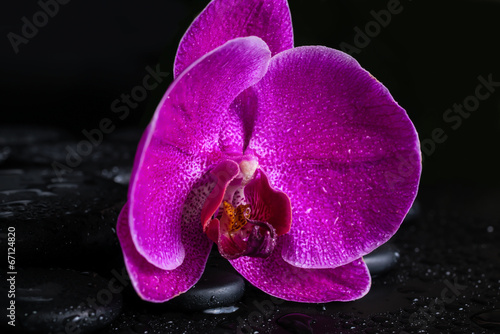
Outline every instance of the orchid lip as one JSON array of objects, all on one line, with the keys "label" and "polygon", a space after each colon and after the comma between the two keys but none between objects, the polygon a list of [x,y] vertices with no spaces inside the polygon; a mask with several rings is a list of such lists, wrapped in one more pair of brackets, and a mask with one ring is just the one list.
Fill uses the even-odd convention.
[{"label": "orchid lip", "polygon": [[272,252],[276,243],[276,230],[268,223],[249,219],[251,211],[250,205],[240,205],[235,208],[229,203],[225,201],[223,203],[223,211],[221,219],[219,222],[219,237],[217,241],[221,255],[228,259],[234,259],[242,256],[246,256],[267,258]]},{"label": "orchid lip", "polygon": [[291,224],[291,206],[289,198],[283,193],[272,188],[269,184],[267,177],[259,167],[256,158],[249,156],[245,156],[234,160],[224,160],[212,169],[211,173],[216,179],[216,185],[208,197],[204,205],[201,218],[204,231],[209,239],[217,243],[221,255],[228,259],[235,259],[242,256],[266,258],[272,253],[276,244],[277,237],[288,232]]}]

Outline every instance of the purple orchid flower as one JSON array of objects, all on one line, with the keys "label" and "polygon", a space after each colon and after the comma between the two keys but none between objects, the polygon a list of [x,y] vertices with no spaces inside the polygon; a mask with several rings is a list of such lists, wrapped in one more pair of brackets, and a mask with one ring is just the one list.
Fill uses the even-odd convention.
[{"label": "purple orchid flower", "polygon": [[126,204],[120,215],[117,228],[127,268],[135,290],[145,300],[153,302],[166,301],[190,289],[202,276],[213,242],[238,272],[256,287],[271,295],[287,300],[302,302],[350,301],[365,296],[372,281],[362,257],[388,240],[397,230],[416,196],[421,168],[419,143],[416,131],[406,113],[393,99],[387,89],[347,54],[322,46],[294,47],[290,12],[286,0],[213,0],[191,25],[179,45],[174,68],[176,78],[161,101],[139,145]]}]

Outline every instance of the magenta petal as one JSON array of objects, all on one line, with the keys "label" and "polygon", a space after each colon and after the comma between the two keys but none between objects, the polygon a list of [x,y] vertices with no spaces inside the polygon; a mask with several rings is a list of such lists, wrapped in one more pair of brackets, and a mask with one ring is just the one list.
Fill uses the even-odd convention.
[{"label": "magenta petal", "polygon": [[126,204],[122,210],[118,219],[117,232],[124,256],[126,266],[132,283],[137,293],[142,299],[153,302],[163,302],[172,298],[186,291],[190,288],[200,279],[205,267],[211,247],[211,243],[200,233],[188,233],[189,237],[182,238],[186,249],[186,255],[182,264],[174,270],[163,270],[151,264],[138,253],[132,240],[128,220],[128,204]]},{"label": "magenta petal", "polygon": [[[135,179],[133,179],[136,174],[137,169],[140,163],[140,160],[146,143],[148,139],[151,126],[149,123],[148,125],[145,129],[137,146],[136,152],[135,154],[133,166],[131,172],[131,178],[129,182],[131,184],[133,184],[134,180]],[[132,187],[128,187],[129,196],[131,191]]]},{"label": "magenta petal", "polygon": [[262,38],[268,45],[273,55],[293,47],[293,35],[290,11],[286,0],[212,0],[193,22],[183,37],[178,48],[174,66],[174,75],[177,76],[198,58],[230,40],[238,37],[255,36]]},{"label": "magenta petal", "polygon": [[244,257],[230,261],[234,268],[252,284],[266,293],[279,298],[291,301],[314,303],[322,303],[334,301],[350,301],[363,297],[370,288],[371,280],[368,270],[362,259],[358,259],[339,267],[330,269],[306,269],[293,266],[283,260],[281,254],[282,243],[278,239],[278,245],[270,257],[265,259]]},{"label": "magenta petal", "polygon": [[[170,86],[157,109],[152,121],[154,131],[152,137],[156,138],[164,144],[171,144],[186,153],[195,154],[206,152],[211,153],[220,146],[231,147],[229,143],[219,143],[221,133],[227,129],[227,120],[230,116],[228,109],[233,100],[245,89],[251,86],[260,80],[266,72],[270,57],[269,47],[259,37],[246,37],[232,40],[200,58],[194,63]],[[242,152],[241,145],[237,151]]]},{"label": "magenta petal", "polygon": [[351,57],[344,53],[324,47],[300,47],[283,52],[272,58],[266,76],[253,87],[258,103],[254,131],[248,148],[254,151],[273,186],[287,194],[291,199],[293,220],[290,232],[284,236],[283,258],[293,265],[306,268],[332,268],[349,263],[368,253],[387,240],[396,232],[416,196],[421,168],[421,158],[417,133],[406,113],[393,99],[386,88],[366,71]]},{"label": "magenta petal", "polygon": [[[184,247],[181,241],[181,214],[192,187],[224,153],[219,148],[219,136],[231,102],[239,93],[259,80],[265,73],[270,57],[270,51],[264,42],[256,36],[232,40],[199,59],[174,82],[167,91],[153,117],[139,163],[136,167],[129,196],[130,208],[129,221],[133,240],[139,253],[152,264],[159,268],[170,270],[175,268],[181,264],[185,255]],[[196,224],[201,228],[198,215]]]}]

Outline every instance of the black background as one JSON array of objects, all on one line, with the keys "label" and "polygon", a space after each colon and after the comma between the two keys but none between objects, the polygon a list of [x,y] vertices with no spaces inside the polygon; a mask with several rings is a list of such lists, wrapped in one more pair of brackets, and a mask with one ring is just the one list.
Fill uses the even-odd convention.
[{"label": "black background", "polygon": [[[209,1],[202,0],[183,1],[177,0],[152,1],[111,0],[73,0],[59,7],[59,12],[26,44],[21,44],[16,55],[7,35],[11,32],[20,35],[24,16],[32,21],[33,15],[41,9],[37,1],[4,1],[0,12],[0,124],[33,124],[62,127],[83,138],[82,130],[96,128],[103,117],[111,118],[118,127],[146,126],[158,102],[172,79],[172,66],[178,42],[191,22]],[[486,78],[491,75],[494,81],[500,82],[500,65],[499,26],[500,1],[450,1],[401,0],[402,12],[392,16],[390,24],[382,29],[355,57],[360,63],[389,88],[394,97],[407,111],[414,123],[422,140],[430,138],[435,128],[442,128],[448,139],[424,152],[423,185],[460,183],[499,186],[500,88],[486,100],[455,130],[443,120],[443,113],[455,103],[462,103],[467,96],[474,95],[479,76]],[[355,27],[365,30],[366,24],[374,19],[369,11],[386,9],[389,1],[347,0],[290,0],[296,45],[324,45],[339,49],[342,42],[354,45]],[[129,94],[133,87],[141,84],[148,65],[154,68],[158,62],[163,71],[170,72],[169,77],[122,121],[111,110],[111,103],[123,93]]]}]

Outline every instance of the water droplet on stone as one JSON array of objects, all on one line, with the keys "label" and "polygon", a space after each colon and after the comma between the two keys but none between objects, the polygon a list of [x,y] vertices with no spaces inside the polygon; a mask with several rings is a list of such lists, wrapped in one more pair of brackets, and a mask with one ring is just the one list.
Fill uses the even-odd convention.
[{"label": "water droplet on stone", "polygon": [[239,309],[237,306],[227,306],[229,307],[224,307],[214,308],[203,310],[203,313],[210,314],[226,314],[233,313]]},{"label": "water droplet on stone", "polygon": [[76,323],[80,321],[81,319],[81,317],[77,315],[73,316],[70,317],[66,318],[65,318],[63,322],[65,323],[70,322]]}]

